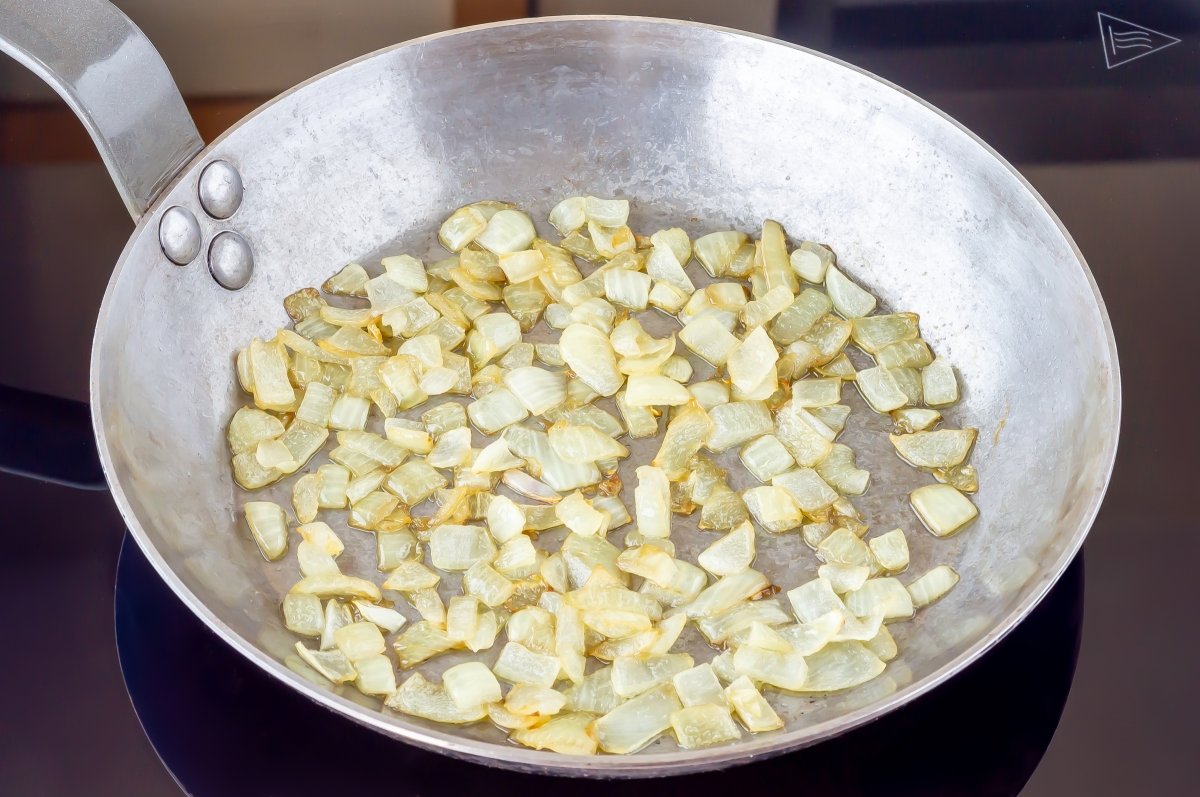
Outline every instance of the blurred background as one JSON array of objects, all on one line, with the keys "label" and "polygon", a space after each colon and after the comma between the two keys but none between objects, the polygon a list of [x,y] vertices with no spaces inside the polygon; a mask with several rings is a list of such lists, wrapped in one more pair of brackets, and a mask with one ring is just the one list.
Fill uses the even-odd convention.
[{"label": "blurred background", "polygon": [[[1114,485],[1086,547],[1086,608],[1078,670],[1058,731],[1024,792],[1032,795],[1178,793],[1194,787],[1194,685],[1200,657],[1188,625],[1168,612],[1200,552],[1194,511],[1182,501],[1192,491],[1193,453],[1200,440],[1191,408],[1165,403],[1168,395],[1190,399],[1200,384],[1192,363],[1200,338],[1180,300],[1200,290],[1193,236],[1200,204],[1200,3],[1191,0],[1010,2],[1001,0],[332,0],[116,0],[162,52],[207,142],[270,97],[317,73],[377,48],[449,28],[527,16],[581,13],[637,14],[690,19],[748,30],[809,46],[865,68],[928,100],[972,129],[1017,166],[1058,213],[1088,259],[1108,303],[1122,358],[1126,422]],[[92,327],[105,285],[132,225],[81,125],[52,92],[8,59],[0,56],[0,242],[7,295],[0,318],[0,384],[85,401]],[[68,643],[86,647],[72,662],[97,678],[88,695],[63,696],[72,683],[34,684],[13,699],[35,719],[17,731],[8,710],[0,718],[0,794],[169,794],[177,790],[141,734],[122,689],[112,642],[112,582],[123,528],[106,495],[56,492],[3,475],[0,496],[6,504],[51,501],[70,518],[100,518],[87,532],[21,534],[0,562],[1,595],[16,600],[43,583],[38,568],[73,585],[56,620],[63,626],[0,671],[22,678],[40,661],[69,654]],[[1105,60],[1096,12],[1105,12],[1178,38],[1181,43],[1111,69]],[[56,766],[62,745],[85,755],[79,768]],[[97,739],[111,734],[122,743],[104,746]]]}]

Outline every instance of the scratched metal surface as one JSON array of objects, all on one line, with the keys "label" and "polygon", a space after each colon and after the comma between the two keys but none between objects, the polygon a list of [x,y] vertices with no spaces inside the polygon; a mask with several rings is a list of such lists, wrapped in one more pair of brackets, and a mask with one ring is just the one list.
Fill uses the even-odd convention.
[{"label": "scratched metal surface", "polygon": [[[868,721],[936,685],[971,661],[1023,617],[1060,574],[1082,541],[1103,495],[1115,449],[1120,406],[1116,354],[1107,318],[1083,260],[1056,218],[1016,173],[969,133],[910,95],[819,54],[757,37],[687,23],[592,17],[503,24],[430,37],[362,58],[280,97],[211,145],[144,219],[122,257],[100,314],[93,358],[92,388],[97,434],[115,497],[137,540],[166,581],[218,634],[270,673],[334,711],[418,745],[515,768],[596,776],[637,776],[708,768],[804,746]],[[766,215],[780,220],[792,237],[830,242],[844,267],[892,308],[920,312],[924,336],[959,369],[965,391],[950,419],[982,429],[973,458],[981,473],[980,520],[960,537],[939,541],[923,533],[902,498],[920,479],[890,454],[880,422],[847,390],[854,411],[845,437],[873,475],[873,488],[859,504],[875,532],[903,526],[913,546],[912,574],[944,560],[964,576],[952,595],[896,631],[903,652],[882,677],[861,689],[824,699],[772,696],[788,729],[705,750],[684,752],[665,740],[632,757],[573,758],[511,746],[485,724],[456,730],[378,711],[351,689],[334,693],[312,686],[279,663],[293,639],[281,627],[277,601],[296,575],[294,556],[266,566],[237,521],[242,494],[231,485],[223,427],[239,401],[231,361],[237,347],[284,324],[279,298],[322,279],[343,263],[386,252],[431,253],[431,231],[454,206],[487,196],[514,200],[541,220],[557,198],[580,193],[629,197],[636,205],[631,224],[648,233],[668,220],[696,233],[733,225],[753,232]],[[196,209],[207,241],[223,228],[246,235],[258,264],[251,284],[234,294],[217,287],[199,260],[184,269],[168,265],[156,245],[156,219],[172,203]],[[203,165],[219,156],[242,170],[246,201],[232,218],[215,222],[198,212],[195,180]],[[816,570],[812,555],[795,535],[761,536],[758,566],[780,585],[793,586]],[[348,530],[345,570],[371,571],[370,537]],[[712,538],[678,521],[675,540],[692,555]],[[726,457],[736,487],[750,478]],[[449,657],[428,664],[434,674],[456,660]],[[650,456],[640,443],[633,459]]]}]

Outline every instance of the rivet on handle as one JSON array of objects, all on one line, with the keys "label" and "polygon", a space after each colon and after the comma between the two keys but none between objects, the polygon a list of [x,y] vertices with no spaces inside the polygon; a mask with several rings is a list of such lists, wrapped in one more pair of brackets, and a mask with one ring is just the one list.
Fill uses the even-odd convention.
[{"label": "rivet on handle", "polygon": [[178,265],[188,265],[198,254],[201,247],[201,233],[198,221],[192,212],[181,206],[174,206],[165,211],[160,221],[159,238],[161,249],[170,261]]},{"label": "rivet on handle", "polygon": [[208,251],[209,270],[215,280],[223,287],[230,290],[237,290],[245,286],[251,278],[253,271],[253,254],[247,241],[238,233],[231,231],[223,231],[213,238]]},{"label": "rivet on handle", "polygon": [[237,211],[243,198],[243,184],[239,173],[235,167],[226,161],[217,160],[205,167],[200,176],[198,186],[199,201],[207,214],[216,219],[227,219]]}]

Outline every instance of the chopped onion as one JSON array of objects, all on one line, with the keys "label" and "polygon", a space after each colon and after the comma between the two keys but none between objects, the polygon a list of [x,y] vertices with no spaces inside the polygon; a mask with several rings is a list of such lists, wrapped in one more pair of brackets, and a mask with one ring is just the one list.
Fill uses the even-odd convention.
[{"label": "chopped onion", "polygon": [[957,402],[959,397],[958,385],[954,370],[950,363],[940,358],[935,358],[933,362],[921,369],[921,380],[925,403],[931,407],[945,406]]},{"label": "chopped onion", "polygon": [[755,733],[778,729],[784,727],[784,723],[747,676],[739,676],[731,682],[724,692],[726,698],[741,722],[750,732]]},{"label": "chopped onion", "polygon": [[929,531],[939,537],[947,536],[959,530],[977,517],[978,511],[969,499],[954,487],[947,484],[931,484],[916,489],[910,495],[910,502],[915,512]]},{"label": "chopped onion", "polygon": [[875,297],[863,289],[847,277],[835,265],[830,265],[826,271],[825,282],[829,297],[835,310],[846,319],[853,319],[868,315],[875,309],[877,302]]},{"label": "chopped onion", "polygon": [[[320,649],[287,651],[288,666],[317,683],[352,683],[361,695],[383,697],[387,708],[436,721],[466,723],[489,717],[517,743],[567,754],[635,751],[670,728],[683,749],[723,743],[751,733],[784,726],[757,686],[811,694],[849,689],[876,676],[900,651],[883,622],[906,619],[952,587],[958,576],[943,564],[905,587],[893,576],[909,566],[908,543],[900,528],[866,540],[867,520],[846,497],[865,493],[871,477],[839,439],[852,410],[842,401],[842,381],[852,381],[874,411],[891,414],[896,452],[939,482],[914,490],[909,499],[922,522],[938,537],[955,532],[979,514],[965,493],[978,489],[978,474],[969,461],[975,429],[934,429],[960,393],[953,367],[934,356],[913,313],[875,314],[878,300],[840,270],[829,247],[805,240],[789,255],[783,227],[767,219],[756,242],[733,230],[691,239],[680,227],[641,236],[629,228],[629,201],[582,196],[562,200],[549,214],[562,245],[538,239],[530,217],[510,204],[486,200],[456,210],[437,236],[454,255],[427,264],[406,253],[382,259],[379,277],[351,263],[324,284],[328,293],[367,298],[367,307],[331,305],[312,287],[296,291],[283,302],[293,326],[237,352],[237,381],[254,401],[233,415],[227,434],[235,482],[255,490],[299,471],[338,432],[329,460],[292,480],[300,579],[283,598],[283,622],[293,633],[320,641]],[[754,570],[757,525],[770,534],[796,530],[818,556],[817,578],[788,592],[794,623],[767,576]],[[320,517],[321,510],[349,508],[348,526],[373,532],[383,589],[398,591],[421,619],[415,623],[384,603],[375,581],[341,573],[342,539]],[[268,559],[287,553],[288,519],[276,504],[250,501],[245,510],[252,533]],[[395,633],[396,662],[406,669],[451,651],[480,654],[493,648],[504,627],[504,649],[468,661],[455,657],[440,684],[412,676],[399,686],[382,634]],[[668,418],[653,463],[635,468],[634,517],[622,501],[621,461],[631,453],[620,437],[656,437],[662,414]],[[676,648],[690,622],[724,652],[698,667]],[[672,514],[691,515],[696,528],[722,532],[704,545],[670,538]],[[738,493],[745,477],[717,465],[702,448],[716,455],[738,447],[742,466],[761,484]],[[461,591],[446,604],[438,588],[444,571],[461,573]],[[645,321],[651,307],[684,325],[677,336]],[[542,320],[562,333],[555,343],[522,340]],[[694,255],[713,280],[697,289],[686,267]],[[539,550],[533,539],[547,530],[562,546]],[[632,522],[617,548],[604,536]],[[420,405],[441,394],[457,397],[429,409]],[[588,676],[588,657],[611,663]],[[585,278],[574,257],[597,264]],[[876,361],[860,372],[857,350]]]},{"label": "chopped onion", "polygon": [[753,527],[747,521],[713,543],[697,556],[697,562],[707,571],[717,577],[738,573],[749,568],[755,557],[755,543]]},{"label": "chopped onion", "polygon": [[948,468],[961,464],[970,452],[977,435],[977,430],[973,429],[951,430],[944,430],[918,432],[901,435],[889,435],[890,440],[902,458],[916,467],[935,468]]},{"label": "chopped onion", "polygon": [[885,413],[898,409],[909,403],[909,399],[898,383],[893,372],[882,365],[859,371],[855,384],[865,400],[876,412]]},{"label": "chopped onion", "polygon": [[844,641],[830,643],[806,659],[808,667],[808,677],[804,687],[805,692],[828,692],[839,691],[860,685],[882,673],[885,668],[885,664],[860,642]]},{"label": "chopped onion", "polygon": [[922,608],[938,600],[957,584],[959,580],[958,574],[948,565],[938,565],[927,572],[906,587],[915,608]]},{"label": "chopped onion", "polygon": [[287,549],[287,521],[283,509],[275,503],[263,501],[246,502],[243,507],[250,530],[263,556],[269,560],[274,560],[283,556]]},{"label": "chopped onion", "polygon": [[671,716],[682,707],[671,685],[663,684],[619,705],[593,722],[591,728],[600,748],[608,753],[632,753],[644,747],[671,727]]},{"label": "chopped onion", "polygon": [[799,527],[803,521],[802,511],[788,491],[781,487],[773,485],[765,485],[761,487],[751,488],[742,493],[742,497],[749,511],[764,530],[773,533],[780,533]]},{"label": "chopped onion", "polygon": [[909,561],[909,551],[904,532],[900,529],[895,529],[886,533],[870,539],[868,543],[871,552],[875,560],[883,570],[891,572],[900,572],[907,568]]},{"label": "chopped onion", "polygon": [[888,577],[880,577],[867,580],[860,588],[846,596],[845,603],[850,612],[861,619],[881,612],[884,620],[907,619],[913,615],[914,605],[908,593],[897,579]]}]

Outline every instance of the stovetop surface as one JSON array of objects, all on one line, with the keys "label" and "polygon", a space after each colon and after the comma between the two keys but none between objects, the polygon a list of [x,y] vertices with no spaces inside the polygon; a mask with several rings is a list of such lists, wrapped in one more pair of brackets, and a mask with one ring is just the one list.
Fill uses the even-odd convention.
[{"label": "stovetop surface", "polygon": [[[779,34],[863,66],[930,100],[980,134],[1020,169],[1059,214],[1089,261],[1111,315],[1121,357],[1125,418],[1114,482],[1082,554],[1037,612],[976,665],[921,700],[863,729],[795,755],[674,783],[576,784],[499,773],[391,743],[288,693],[220,644],[161,583],[130,541],[109,497],[0,474],[0,502],[6,517],[0,563],[6,650],[0,657],[0,794],[25,795],[297,795],[345,792],[408,794],[654,792],[678,786],[703,794],[787,789],[808,794],[1021,795],[1189,793],[1200,779],[1195,743],[1200,645],[1195,629],[1194,564],[1200,560],[1200,532],[1191,500],[1200,432],[1193,406],[1199,390],[1200,327],[1191,316],[1200,285],[1194,232],[1200,212],[1200,2],[995,2],[988,0],[792,2],[780,2]],[[129,233],[128,221],[99,164],[26,166],[5,161],[0,137],[0,242],[10,299],[0,317],[0,383],[84,398],[90,329],[109,270]],[[1134,60],[1100,38],[1134,22],[1152,30],[1153,50]],[[63,215],[71,217],[73,235],[59,235]]]}]

